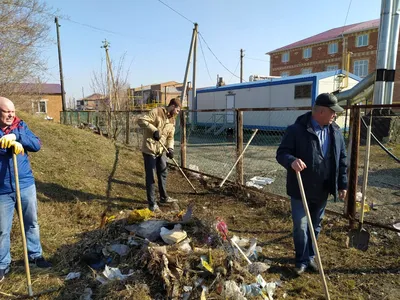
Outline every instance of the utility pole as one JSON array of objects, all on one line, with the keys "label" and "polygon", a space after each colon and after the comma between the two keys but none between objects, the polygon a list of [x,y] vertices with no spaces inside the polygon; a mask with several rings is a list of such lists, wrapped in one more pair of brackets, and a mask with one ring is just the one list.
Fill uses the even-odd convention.
[{"label": "utility pole", "polygon": [[56,28],[57,38],[58,51],[59,63],[60,80],[62,97],[62,110],[65,111],[66,109],[65,91],[64,86],[64,82],[62,64],[62,59],[61,50],[60,39],[59,28],[60,26],[58,22],[58,17],[55,17]]},{"label": "utility pole", "polygon": [[244,82],[243,81],[243,64],[244,50],[242,49],[240,49],[240,83]]},{"label": "utility pole", "polygon": [[[196,101],[197,94],[196,91],[196,77],[197,53],[197,47],[198,31],[198,27],[197,23],[195,24],[194,33],[193,54],[193,62],[192,87],[192,101]],[[189,107],[189,99],[186,100],[188,100],[187,104]]]},{"label": "utility pole", "polygon": [[111,61],[109,57],[108,48],[109,50],[110,43],[105,39],[103,42],[103,46],[100,47],[105,49],[106,56],[106,60],[108,73],[107,79],[109,83],[109,81],[111,77],[112,88],[110,88],[110,103],[112,103],[111,98],[112,90],[113,90],[115,98],[115,105],[114,109],[116,110],[120,110],[117,88],[116,87],[114,78],[113,74]]}]

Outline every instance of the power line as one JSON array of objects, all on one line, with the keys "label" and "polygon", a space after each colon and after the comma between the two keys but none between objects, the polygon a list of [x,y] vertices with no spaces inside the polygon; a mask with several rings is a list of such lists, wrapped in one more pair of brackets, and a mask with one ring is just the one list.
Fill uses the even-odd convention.
[{"label": "power line", "polygon": [[188,18],[173,8],[162,1],[161,0],[157,0],[161,3],[173,11],[177,14],[179,15],[188,21],[193,24],[194,24],[196,23],[192,21]]},{"label": "power line", "polygon": [[249,57],[245,56],[246,60],[247,59],[258,61],[266,62],[270,62],[270,60],[264,60],[256,58]]},{"label": "power line", "polygon": [[236,75],[227,68],[218,58],[211,49],[205,40],[202,34],[199,32],[200,37],[201,37],[209,50],[215,58],[221,65],[221,66],[231,74],[236,77],[240,79],[240,77]]},{"label": "power line", "polygon": [[201,39],[199,39],[199,43],[200,47],[203,57],[205,64],[209,77],[211,81],[212,83],[213,81],[212,76],[211,76],[208,66],[204,53],[202,45]]},{"label": "power line", "polygon": [[344,22],[342,34],[343,34],[344,30],[345,30],[344,28],[347,22],[348,17],[350,9],[352,2],[352,0],[350,0],[348,8],[345,19],[345,22]]},{"label": "power line", "polygon": [[[240,63],[240,58],[235,68],[234,72],[235,74]],[[233,75],[232,75],[228,82],[232,82],[231,81],[233,77]]]}]

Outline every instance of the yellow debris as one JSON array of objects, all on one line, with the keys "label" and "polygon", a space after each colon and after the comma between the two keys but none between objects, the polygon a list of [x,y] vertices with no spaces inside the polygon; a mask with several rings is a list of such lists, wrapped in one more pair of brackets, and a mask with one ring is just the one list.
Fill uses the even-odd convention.
[{"label": "yellow debris", "polygon": [[145,209],[136,209],[132,211],[129,215],[127,219],[128,224],[132,224],[138,222],[144,221],[150,218],[155,216],[154,213],[147,208]]}]

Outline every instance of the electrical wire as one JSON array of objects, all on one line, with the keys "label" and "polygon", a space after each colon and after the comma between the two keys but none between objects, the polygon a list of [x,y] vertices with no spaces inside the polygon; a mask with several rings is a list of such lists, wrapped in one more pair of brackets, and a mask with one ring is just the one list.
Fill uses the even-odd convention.
[{"label": "electrical wire", "polygon": [[245,56],[246,60],[247,59],[258,61],[266,62],[270,62],[270,60],[264,60],[256,58],[249,57]]},{"label": "electrical wire", "polygon": [[202,45],[201,39],[199,39],[199,43],[202,54],[206,68],[207,71],[210,79],[213,84],[213,80],[209,70],[208,66],[204,53]]},{"label": "electrical wire", "polygon": [[[235,68],[234,72],[235,74],[240,63],[240,58]],[[233,75],[232,75],[228,82],[232,82],[231,81],[233,77]]]},{"label": "electrical wire", "polygon": [[158,1],[173,11],[177,14],[181,16],[183,18],[190,22],[190,23],[194,24],[196,23],[192,21],[188,18],[173,8],[162,1],[160,0],[156,0]]},{"label": "electrical wire", "polygon": [[[202,34],[200,32],[198,33],[201,38],[204,42],[207,47],[211,53],[215,58],[221,65],[221,66],[231,74],[236,77],[240,79],[240,77],[235,74],[226,67],[219,59],[214,53],[211,49],[208,44],[205,40]],[[243,81],[245,81],[244,79]]]},{"label": "electrical wire", "polygon": [[348,8],[345,19],[343,27],[342,36],[345,29],[344,28],[347,22],[348,17],[350,9],[352,2],[352,0],[350,0]]}]

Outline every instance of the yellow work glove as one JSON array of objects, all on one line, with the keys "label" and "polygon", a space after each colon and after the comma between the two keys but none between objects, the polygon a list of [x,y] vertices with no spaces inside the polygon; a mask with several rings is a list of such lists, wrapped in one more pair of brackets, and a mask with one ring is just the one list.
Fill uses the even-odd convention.
[{"label": "yellow work glove", "polygon": [[16,153],[16,155],[20,154],[24,155],[24,149],[21,143],[14,141],[11,144],[12,149],[15,155]]},{"label": "yellow work glove", "polygon": [[0,138],[0,147],[3,148],[7,148],[11,147],[12,141],[13,143],[16,139],[16,135],[14,134],[7,134]]}]

